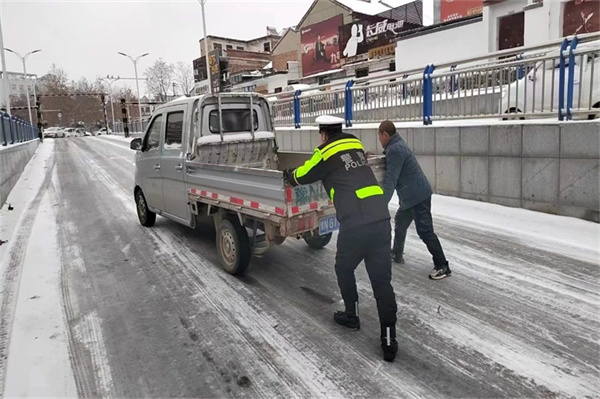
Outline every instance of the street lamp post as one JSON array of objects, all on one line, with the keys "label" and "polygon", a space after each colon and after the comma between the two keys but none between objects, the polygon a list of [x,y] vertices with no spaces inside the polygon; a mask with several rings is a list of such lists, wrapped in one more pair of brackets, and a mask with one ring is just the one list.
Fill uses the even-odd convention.
[{"label": "street lamp post", "polygon": [[139,113],[140,123],[141,125],[142,117],[141,97],[140,94],[138,77],[137,68],[137,63],[139,59],[145,56],[149,55],[149,53],[145,53],[141,55],[134,59],[134,58],[129,55],[122,52],[118,52],[118,54],[129,58],[132,62],[134,66],[134,70],[135,74],[136,84],[138,100]]},{"label": "street lamp post", "polygon": [[202,18],[205,53],[206,69],[208,84],[208,93],[211,94],[212,92],[212,84],[210,76],[209,55],[209,50],[207,38],[207,30],[206,25],[205,10],[204,6],[207,0],[197,0],[201,5],[202,14]]},{"label": "street lamp post", "polygon": [[[35,50],[28,53],[23,56],[22,57],[19,53],[7,48],[4,49],[14,54],[22,61],[23,67],[23,79],[25,80],[27,79],[26,62],[26,61],[30,55],[42,51],[39,49]],[[28,110],[30,123],[33,125],[31,107],[29,95],[29,85],[25,82],[27,101]]]},{"label": "street lamp post", "polygon": [[109,98],[111,105],[112,125],[112,129],[114,130],[115,117],[114,114],[114,108],[112,94],[112,89],[111,85],[115,82],[121,78],[118,75],[116,78],[113,76],[108,76],[108,74],[106,78],[102,78],[101,80],[105,80],[108,81],[108,90]]}]

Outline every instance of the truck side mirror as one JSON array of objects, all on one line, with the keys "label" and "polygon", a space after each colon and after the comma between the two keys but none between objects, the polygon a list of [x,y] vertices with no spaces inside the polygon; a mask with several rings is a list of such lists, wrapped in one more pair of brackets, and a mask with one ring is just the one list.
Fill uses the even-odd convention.
[{"label": "truck side mirror", "polygon": [[140,138],[136,138],[132,140],[130,144],[130,149],[135,150],[137,151],[142,149],[142,139]]}]

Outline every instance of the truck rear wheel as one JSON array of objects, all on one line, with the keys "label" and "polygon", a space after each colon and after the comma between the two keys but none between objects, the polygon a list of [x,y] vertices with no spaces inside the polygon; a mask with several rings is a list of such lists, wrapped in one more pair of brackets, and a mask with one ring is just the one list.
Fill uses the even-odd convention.
[{"label": "truck rear wheel", "polygon": [[138,189],[135,193],[135,198],[138,217],[141,224],[146,227],[151,227],[154,225],[156,218],[156,214],[148,209],[147,203],[141,189]]},{"label": "truck rear wheel", "polygon": [[325,247],[330,241],[332,237],[332,233],[327,233],[329,234],[321,235],[305,235],[303,238],[306,243],[310,248],[317,249],[321,249]]},{"label": "truck rear wheel", "polygon": [[217,229],[217,249],[219,256],[220,263],[224,270],[233,275],[242,275],[247,269],[249,265],[251,257],[251,251],[249,239],[246,229],[233,219],[223,219],[220,223]]}]

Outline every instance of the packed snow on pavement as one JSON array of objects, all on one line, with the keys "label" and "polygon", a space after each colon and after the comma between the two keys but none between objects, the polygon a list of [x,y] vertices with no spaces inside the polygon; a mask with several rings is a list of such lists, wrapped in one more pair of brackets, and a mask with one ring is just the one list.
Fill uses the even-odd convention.
[{"label": "packed snow on pavement", "polygon": [[[333,396],[428,396],[432,397],[519,396],[600,397],[599,364],[599,225],[571,218],[435,195],[432,206],[437,231],[453,269],[453,276],[437,283],[426,279],[432,260],[411,226],[407,240],[406,265],[394,266],[393,283],[399,303],[398,331],[400,350],[395,364],[383,363],[375,339],[379,332],[376,310],[369,281],[362,265],[357,271],[363,329],[353,333],[335,327],[330,314],[341,305],[334,273],[335,239],[323,251],[313,251],[293,239],[253,262],[247,277],[237,278],[224,273],[217,264],[212,226],[192,230],[161,218],[151,230],[139,226],[132,197],[133,151],[128,149],[128,140],[114,135],[68,141],[48,141],[41,145],[8,199],[15,209],[2,208],[1,239],[9,241],[1,246],[2,308],[0,348],[8,358],[0,361],[4,396],[245,396]],[[391,202],[390,211],[393,215],[399,204]]]}]

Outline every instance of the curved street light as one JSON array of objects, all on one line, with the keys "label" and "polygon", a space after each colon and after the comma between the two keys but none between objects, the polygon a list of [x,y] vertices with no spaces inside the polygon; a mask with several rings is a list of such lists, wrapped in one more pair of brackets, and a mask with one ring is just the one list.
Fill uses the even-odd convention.
[{"label": "curved street light", "polygon": [[[21,56],[18,52],[8,48],[5,48],[5,50],[14,54],[22,61],[23,67],[23,79],[26,80],[27,78],[26,65],[26,61],[30,55],[41,51],[41,49],[38,49],[25,54],[25,56]],[[29,94],[29,85],[25,82],[26,89],[27,103],[30,123],[33,127],[33,123],[31,109]]]},{"label": "curved street light", "polygon": [[139,113],[140,123],[142,126],[142,115],[141,98],[140,94],[138,77],[137,68],[137,63],[141,58],[146,56],[150,54],[149,53],[145,53],[140,55],[136,58],[135,59],[131,56],[127,54],[122,52],[118,52],[118,54],[126,57],[130,59],[134,65],[134,69],[135,75],[138,100]]}]

